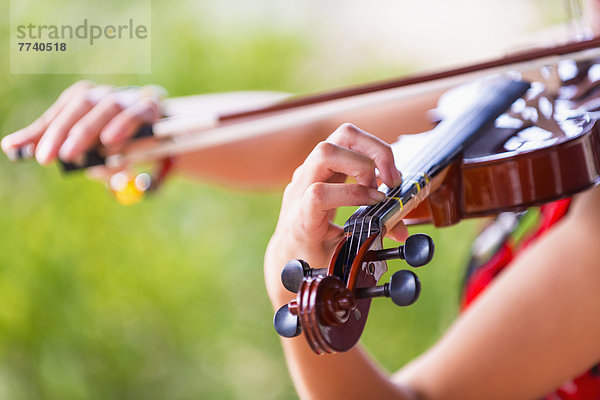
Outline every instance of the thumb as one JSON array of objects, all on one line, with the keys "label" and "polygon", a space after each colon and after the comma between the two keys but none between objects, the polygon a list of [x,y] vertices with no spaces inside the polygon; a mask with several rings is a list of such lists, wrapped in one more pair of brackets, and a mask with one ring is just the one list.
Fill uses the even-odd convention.
[{"label": "thumb", "polygon": [[404,222],[400,222],[387,232],[386,235],[388,237],[395,241],[400,242],[404,242],[409,235],[408,234],[408,230]]}]

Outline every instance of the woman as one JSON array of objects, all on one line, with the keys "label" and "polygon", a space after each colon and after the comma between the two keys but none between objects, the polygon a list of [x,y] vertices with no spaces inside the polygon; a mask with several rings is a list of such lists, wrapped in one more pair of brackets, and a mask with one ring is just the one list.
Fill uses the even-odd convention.
[{"label": "woman", "polygon": [[[536,398],[550,392],[565,381],[585,371],[600,360],[600,347],[596,342],[600,332],[600,270],[597,266],[600,255],[600,247],[593,242],[600,232],[600,189],[593,189],[576,197],[569,214],[551,231],[521,255],[514,263],[456,322],[441,340],[426,353],[393,375],[387,374],[359,347],[342,354],[318,357],[311,352],[303,338],[285,339],[283,345],[293,379],[301,396],[307,398],[490,399]],[[303,258],[313,265],[325,265],[343,231],[330,220],[337,207],[378,203],[385,195],[376,190],[375,166],[385,184],[395,187],[401,180],[388,144],[352,125],[344,124],[326,141],[319,144],[296,171],[285,192],[279,221],[265,255],[265,278],[270,299],[276,309],[292,297],[280,284],[281,267],[291,258]],[[100,141],[107,147],[119,147],[143,124],[159,117],[157,97],[139,94],[123,101],[114,89],[83,82],[70,88],[33,124],[5,138],[1,147],[8,153],[23,145],[33,144],[39,163],[46,164],[59,157],[67,161],[77,157]],[[337,118],[323,125],[306,127],[269,140],[255,139],[178,157],[179,169],[202,177],[256,185],[283,180],[315,143],[324,138]],[[430,98],[403,108],[399,116],[397,103],[365,115],[353,115],[351,120],[391,142],[397,132],[423,131],[428,127],[423,110],[431,107],[436,99]],[[406,228],[401,225],[388,234],[400,242],[406,235]],[[251,160],[266,154],[273,161],[267,169]],[[592,1],[591,21],[596,25],[600,2]],[[343,183],[348,175],[356,179],[356,183]],[[245,168],[240,168],[229,162],[233,158]]]}]

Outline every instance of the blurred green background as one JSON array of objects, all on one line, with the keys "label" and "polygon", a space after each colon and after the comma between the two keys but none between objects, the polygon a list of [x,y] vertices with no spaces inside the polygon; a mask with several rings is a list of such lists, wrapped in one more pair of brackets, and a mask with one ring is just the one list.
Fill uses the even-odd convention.
[{"label": "blurred green background", "polygon": [[[280,349],[279,340],[272,327],[272,310],[263,289],[262,254],[276,222],[281,193],[245,192],[174,178],[155,196],[129,208],[118,205],[101,184],[87,180],[83,175],[64,177],[56,167],[43,168],[33,163],[12,164],[0,155],[0,398],[7,399],[283,399],[296,397]],[[241,32],[233,26],[214,25],[201,11],[204,3],[176,0],[153,2],[152,75],[9,75],[8,57],[0,57],[0,135],[8,134],[28,123],[41,113],[64,88],[81,78],[118,85],[156,83],[165,86],[172,96],[232,90],[275,90],[303,92],[405,73],[420,66],[379,60],[336,73],[316,63],[306,65],[304,61],[316,52],[317,44],[294,31],[275,30],[262,26]],[[399,309],[387,300],[375,301],[363,339],[365,346],[391,372],[429,347],[449,325],[457,312],[458,289],[475,225],[474,221],[438,232],[429,227],[413,228],[411,232],[424,231],[435,237],[437,252],[434,261],[420,272],[423,288],[421,301],[408,309]],[[0,5],[0,54],[8,55],[8,1]],[[353,210],[342,210],[340,221]],[[392,262],[392,271],[403,265]]]}]

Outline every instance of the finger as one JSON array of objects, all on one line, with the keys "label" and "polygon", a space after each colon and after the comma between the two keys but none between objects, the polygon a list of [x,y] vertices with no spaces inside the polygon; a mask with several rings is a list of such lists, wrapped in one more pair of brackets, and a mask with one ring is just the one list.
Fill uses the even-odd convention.
[{"label": "finger", "polygon": [[359,184],[373,188],[377,187],[375,172],[375,163],[369,157],[333,143],[327,142],[320,142],[307,158],[302,167],[299,175],[301,178],[304,186],[307,187],[315,182],[330,182],[341,183],[346,176],[353,176]]},{"label": "finger", "polygon": [[28,159],[32,157],[35,153],[35,143],[30,143],[24,145],[20,147],[10,148],[6,150],[6,154],[8,158],[12,161],[23,159]]},{"label": "finger", "polygon": [[100,140],[104,145],[109,146],[117,144],[128,138],[132,137],[143,124],[151,123],[159,118],[158,104],[151,99],[146,98],[135,104],[126,108],[112,119],[104,128],[100,134]]},{"label": "finger", "polygon": [[60,148],[59,153],[59,157],[65,161],[72,161],[87,151],[97,143],[100,133],[105,126],[117,115],[122,111],[122,108],[114,95],[110,95],[104,97],[92,110],[81,118],[70,130],[67,138]]},{"label": "finger", "polygon": [[7,154],[13,150],[20,148],[29,144],[34,144],[38,142],[46,128],[46,124],[39,118],[31,124],[3,138],[0,144],[3,151]]},{"label": "finger", "polygon": [[401,221],[390,230],[386,233],[386,236],[397,242],[401,242],[401,243],[405,242],[405,241],[408,236],[408,230],[405,224]]},{"label": "finger", "polygon": [[77,94],[89,88],[93,85],[91,82],[81,81],[74,84],[62,92],[56,101],[39,117],[31,124],[3,138],[1,144],[2,149],[5,153],[12,149],[18,148],[31,143],[37,143],[49,125],[63,109],[66,104]]},{"label": "finger", "polygon": [[40,164],[47,164],[57,157],[59,149],[63,143],[72,127],[88,112],[92,109],[93,105],[92,101],[87,97],[85,93],[80,93],[74,98],[54,120],[50,125],[40,140],[36,150],[36,158]]},{"label": "finger", "polygon": [[301,219],[303,227],[307,231],[312,232],[321,228],[329,225],[329,212],[343,206],[349,206],[372,205],[384,200],[387,196],[376,189],[359,184],[343,184],[333,183],[317,182],[310,185],[303,195],[301,202]]},{"label": "finger", "polygon": [[366,155],[373,160],[379,171],[380,177],[385,184],[390,187],[395,187],[400,185],[402,181],[401,175],[395,165],[392,151],[390,146],[380,139],[372,135],[349,123],[344,123],[326,140]]},{"label": "finger", "polygon": [[103,165],[100,165],[88,168],[85,171],[87,177],[91,179],[100,181],[106,184],[110,190],[122,190],[125,185],[131,180],[131,177],[135,177],[135,175],[128,167],[110,168]]},{"label": "finger", "polygon": [[107,182],[108,180],[116,171],[113,170],[103,165],[99,165],[87,168],[86,167],[85,173],[87,177],[91,179],[100,181]]}]

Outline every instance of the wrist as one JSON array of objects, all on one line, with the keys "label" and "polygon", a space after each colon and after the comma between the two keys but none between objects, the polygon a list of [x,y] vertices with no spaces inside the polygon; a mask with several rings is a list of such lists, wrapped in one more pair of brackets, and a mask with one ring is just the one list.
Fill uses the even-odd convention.
[{"label": "wrist", "polygon": [[283,285],[281,281],[281,271],[287,262],[294,259],[300,259],[306,261],[312,268],[320,268],[327,267],[332,252],[328,250],[330,246],[325,246],[321,243],[303,242],[289,233],[276,231],[270,240],[266,250],[264,264],[265,283],[268,295],[274,307],[277,308],[295,298],[296,294],[288,291]]},{"label": "wrist", "polygon": [[275,233],[271,238],[269,242],[265,253],[264,266],[265,283],[268,296],[274,308],[277,309],[282,305],[291,300],[295,295],[284,288],[281,282],[281,271],[286,262],[293,258],[289,251],[286,247],[284,239]]}]

